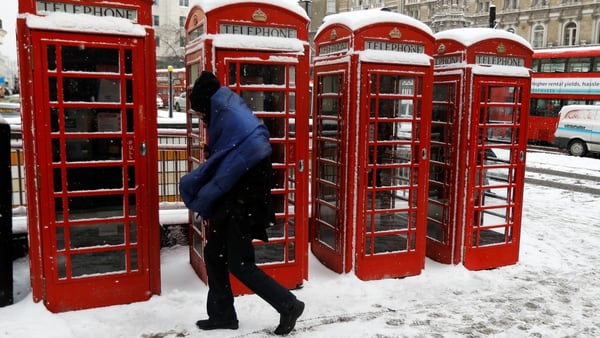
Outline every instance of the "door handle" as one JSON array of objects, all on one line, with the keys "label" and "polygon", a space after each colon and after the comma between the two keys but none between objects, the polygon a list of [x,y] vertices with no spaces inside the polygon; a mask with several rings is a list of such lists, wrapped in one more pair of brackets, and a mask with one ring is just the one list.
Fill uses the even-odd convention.
[{"label": "door handle", "polygon": [[145,157],[147,154],[147,147],[145,142],[142,142],[140,145],[140,156],[141,156]]}]

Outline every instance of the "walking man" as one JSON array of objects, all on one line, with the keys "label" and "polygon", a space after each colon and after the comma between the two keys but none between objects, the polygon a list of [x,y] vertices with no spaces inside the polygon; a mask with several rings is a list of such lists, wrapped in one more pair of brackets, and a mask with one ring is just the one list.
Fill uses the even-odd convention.
[{"label": "walking man", "polygon": [[208,140],[205,151],[206,162],[180,180],[180,192],[186,206],[210,222],[204,254],[208,278],[207,319],[196,321],[197,327],[203,330],[224,329],[239,329],[229,277],[230,272],[256,294],[272,306],[280,315],[279,324],[274,333],[278,335],[287,335],[293,330],[304,309],[304,303],[298,300],[296,296],[256,266],[253,239],[268,241],[266,228],[276,221],[271,201],[271,186],[272,164],[270,159],[271,149],[268,129],[254,115],[241,97],[226,87],[222,87],[214,74],[204,71],[195,83],[189,98],[191,109],[198,114],[207,128]]}]

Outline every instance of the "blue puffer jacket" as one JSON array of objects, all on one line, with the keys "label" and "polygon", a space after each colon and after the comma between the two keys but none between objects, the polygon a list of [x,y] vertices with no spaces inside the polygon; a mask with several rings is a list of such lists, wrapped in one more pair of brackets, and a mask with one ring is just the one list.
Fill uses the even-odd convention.
[{"label": "blue puffer jacket", "polygon": [[267,128],[255,117],[242,98],[226,87],[221,87],[211,98],[211,113],[208,125],[208,150],[210,155],[207,161],[180,180],[179,188],[183,201],[188,208],[197,212],[204,218],[210,218],[216,201],[232,189],[238,181],[248,170],[271,154],[271,147],[269,143],[269,134]]}]

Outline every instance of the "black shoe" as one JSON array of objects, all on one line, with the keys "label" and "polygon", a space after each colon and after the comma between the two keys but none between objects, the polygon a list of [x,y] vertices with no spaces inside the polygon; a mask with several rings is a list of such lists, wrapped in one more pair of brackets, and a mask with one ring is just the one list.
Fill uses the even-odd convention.
[{"label": "black shoe", "polygon": [[234,319],[232,320],[224,320],[218,321],[216,320],[207,319],[203,320],[197,320],[196,325],[199,329],[204,330],[227,329],[235,330],[239,328],[238,321]]},{"label": "black shoe", "polygon": [[293,305],[291,309],[288,313],[282,314],[280,316],[280,321],[279,326],[275,329],[274,333],[277,335],[286,335],[290,333],[294,328],[297,320],[303,312],[305,305],[302,301],[296,300]]}]

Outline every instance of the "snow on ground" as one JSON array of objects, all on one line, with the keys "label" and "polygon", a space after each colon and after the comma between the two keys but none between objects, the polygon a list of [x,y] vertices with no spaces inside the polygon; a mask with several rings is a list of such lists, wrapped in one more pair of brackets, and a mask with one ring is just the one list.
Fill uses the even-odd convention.
[{"label": "snow on ground", "polygon": [[[526,184],[523,214],[520,259],[516,265],[483,271],[469,271],[460,265],[455,266],[440,264],[428,259],[424,270],[419,276],[365,282],[357,279],[352,273],[341,275],[329,271],[311,255],[308,280],[302,289],[293,292],[306,303],[306,309],[291,337],[600,337],[600,254],[600,196]],[[29,287],[29,274],[26,257],[15,261],[15,305],[0,308],[0,337],[15,338],[48,337],[75,338],[138,337],[142,338],[177,337],[265,337],[278,325],[278,314],[255,295],[236,297],[236,304],[240,325],[238,330],[200,332],[194,325],[195,321],[205,316],[205,300],[207,288],[196,276],[189,265],[187,246],[162,249],[162,293],[146,302],[55,314],[51,313],[40,303],[33,303]],[[528,153],[528,165],[551,169],[598,174],[600,159],[577,158],[560,155]]]}]

